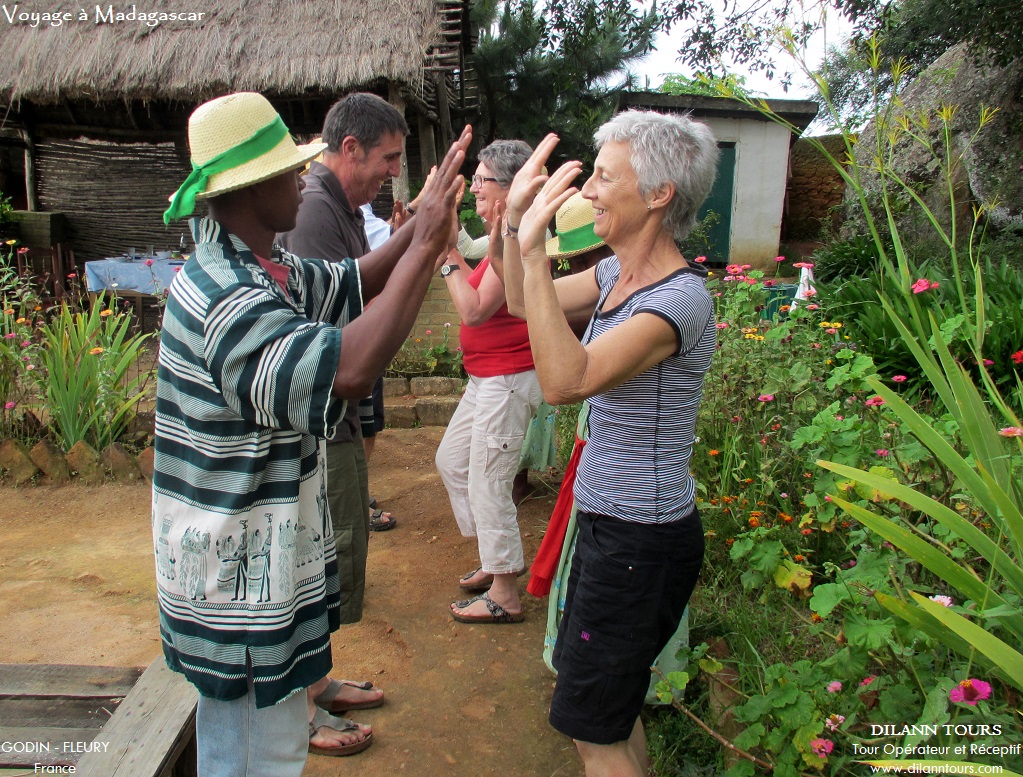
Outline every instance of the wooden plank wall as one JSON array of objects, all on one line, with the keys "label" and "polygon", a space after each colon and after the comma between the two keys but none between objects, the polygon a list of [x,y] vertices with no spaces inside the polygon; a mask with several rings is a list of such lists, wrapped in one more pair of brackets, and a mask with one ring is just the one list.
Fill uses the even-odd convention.
[{"label": "wooden plank wall", "polygon": [[[173,193],[188,174],[189,166],[179,155],[174,143],[118,143],[90,140],[51,140],[40,140],[36,146],[40,205],[44,210],[65,212],[70,226],[70,242],[79,264],[85,261],[124,253],[131,246],[142,252],[150,243],[158,250],[177,247],[181,234],[187,231],[183,221],[164,226],[161,215],[168,205],[168,196]],[[201,204],[197,212],[205,212]]]}]

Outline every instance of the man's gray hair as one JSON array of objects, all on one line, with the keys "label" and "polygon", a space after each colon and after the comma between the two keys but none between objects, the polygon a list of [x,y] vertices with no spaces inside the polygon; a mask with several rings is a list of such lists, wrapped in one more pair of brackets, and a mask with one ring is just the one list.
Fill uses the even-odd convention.
[{"label": "man's gray hair", "polygon": [[499,185],[503,188],[509,188],[514,177],[531,155],[533,150],[526,142],[519,140],[496,140],[480,151],[479,156],[479,162],[483,163],[491,170]]},{"label": "man's gray hair", "polygon": [[323,128],[322,141],[327,144],[327,152],[338,153],[345,136],[353,136],[366,151],[378,145],[386,134],[399,133],[404,137],[409,135],[409,129],[404,117],[396,108],[375,94],[357,92],[346,96],[332,106],[326,117]]},{"label": "man's gray hair", "polygon": [[645,197],[666,183],[674,183],[675,193],[667,208],[664,223],[678,241],[682,241],[695,226],[699,209],[710,192],[715,179],[719,152],[714,134],[706,125],[678,114],[664,114],[652,111],[629,110],[616,115],[597,130],[594,137],[597,149],[610,142],[629,143],[631,164],[637,175],[640,195]]}]

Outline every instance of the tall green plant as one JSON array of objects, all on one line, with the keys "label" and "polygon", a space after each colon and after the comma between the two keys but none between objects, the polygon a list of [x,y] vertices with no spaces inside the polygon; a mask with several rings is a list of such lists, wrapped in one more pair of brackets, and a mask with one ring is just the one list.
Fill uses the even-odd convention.
[{"label": "tall green plant", "polygon": [[[957,444],[934,431],[930,422],[875,376],[866,380],[895,415],[955,478],[951,492],[936,499],[869,470],[821,460],[820,467],[907,504],[921,516],[920,522],[907,522],[878,505],[868,508],[835,494],[831,497],[843,510],[959,593],[963,606],[954,610],[911,589],[898,589],[896,596],[875,593],[876,602],[894,615],[965,657],[966,680],[974,662],[989,668],[1005,683],[1023,691],[1023,655],[1017,647],[1023,640],[1023,573],[1020,563],[1023,540],[1023,487],[1019,474],[1023,461],[1023,430],[1019,419],[984,366],[983,349],[988,326],[978,232],[987,206],[976,205],[969,235],[964,238],[954,217],[946,225],[928,206],[915,186],[896,171],[891,156],[898,141],[912,142],[933,156],[940,173],[936,187],[946,194],[951,214],[956,214],[956,176],[977,133],[956,149],[951,126],[957,110],[945,104],[932,114],[909,114],[895,97],[887,105],[873,104],[873,135],[859,142],[871,142],[870,169],[877,182],[875,201],[868,193],[864,172],[853,153],[854,139],[846,132],[846,158],[836,159],[820,142],[809,140],[830,160],[858,201],[868,233],[876,246],[884,272],[890,280],[879,296],[884,309],[943,407],[959,429]],[[925,219],[948,254],[954,293],[947,293],[946,319],[954,315],[979,371],[978,381],[953,357],[938,319],[921,304],[920,296],[933,290],[936,282],[917,275],[900,234],[896,214],[906,204]],[[921,526],[939,525],[973,552],[953,555]],[[982,514],[975,522],[966,519],[947,504],[953,494],[976,505]],[[746,100],[773,121],[792,127],[764,103]],[[823,100],[837,118],[826,81],[816,76]],[[875,75],[881,70],[881,53],[873,43],[869,59]],[[897,94],[905,68],[897,62],[892,71]],[[985,109],[979,117],[978,134],[994,113]],[[887,761],[888,766],[907,768],[909,761]],[[968,273],[974,283],[963,283]]]},{"label": "tall green plant", "polygon": [[143,393],[140,387],[146,375],[131,377],[132,369],[151,334],[133,334],[130,316],[106,308],[101,297],[89,311],[76,311],[64,303],[53,318],[42,326],[41,362],[45,370],[36,372],[53,428],[66,450],[82,439],[100,450],[118,439],[134,417],[136,406]]}]

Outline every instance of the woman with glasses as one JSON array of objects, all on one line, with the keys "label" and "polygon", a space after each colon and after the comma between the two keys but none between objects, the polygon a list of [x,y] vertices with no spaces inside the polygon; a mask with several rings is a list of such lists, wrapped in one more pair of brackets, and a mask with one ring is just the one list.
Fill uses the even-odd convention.
[{"label": "woman with glasses", "polygon": [[[534,367],[525,321],[511,316],[505,303],[504,286],[485,257],[474,270],[455,249],[440,271],[461,319],[460,342],[469,382],[436,454],[436,465],[446,488],[461,535],[477,538],[480,566],[458,579],[461,590],[479,595],[451,604],[452,616],[458,621],[474,623],[510,623],[524,620],[516,577],[526,568],[512,491],[526,429],[542,398]],[[513,178],[532,153],[531,146],[521,141],[497,140],[482,150],[471,187],[479,215],[488,229],[499,223],[504,201]]]}]

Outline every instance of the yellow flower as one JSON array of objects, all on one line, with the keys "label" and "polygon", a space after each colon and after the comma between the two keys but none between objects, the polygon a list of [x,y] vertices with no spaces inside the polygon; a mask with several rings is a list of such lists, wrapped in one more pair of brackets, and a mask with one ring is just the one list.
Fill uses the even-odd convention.
[{"label": "yellow flower", "polygon": [[840,322],[831,322],[831,327],[835,328],[839,328],[839,329],[843,327],[843,324]]},{"label": "yellow flower", "polygon": [[819,327],[822,328],[829,328],[833,326],[833,324],[829,322],[825,321],[823,321],[819,323]]},{"label": "yellow flower", "polygon": [[14,239],[9,239],[5,241],[7,245],[12,246],[16,244],[18,240]]},{"label": "yellow flower", "polygon": [[827,365],[829,365],[833,363],[833,360],[829,359],[824,363]]},{"label": "yellow flower", "polygon": [[740,330],[744,334],[752,334],[758,332],[758,327],[745,327]]},{"label": "yellow flower", "polygon": [[91,349],[90,349],[89,353],[91,354],[89,355],[98,355],[103,353],[104,349],[101,347],[96,347]]},{"label": "yellow flower", "polygon": [[755,335],[754,334],[753,339],[757,341],[761,341],[765,340],[765,336],[761,335]]},{"label": "yellow flower", "polygon": [[99,315],[102,317],[106,317],[112,315],[113,311],[109,309],[104,309],[106,310],[101,311]]},{"label": "yellow flower", "polygon": [[756,339],[757,336],[753,334],[747,334],[743,335],[744,339],[752,339],[750,340]]},{"label": "yellow flower", "polygon": [[25,324],[28,320],[24,317],[19,317],[21,318],[16,319],[16,323],[21,324]]}]

